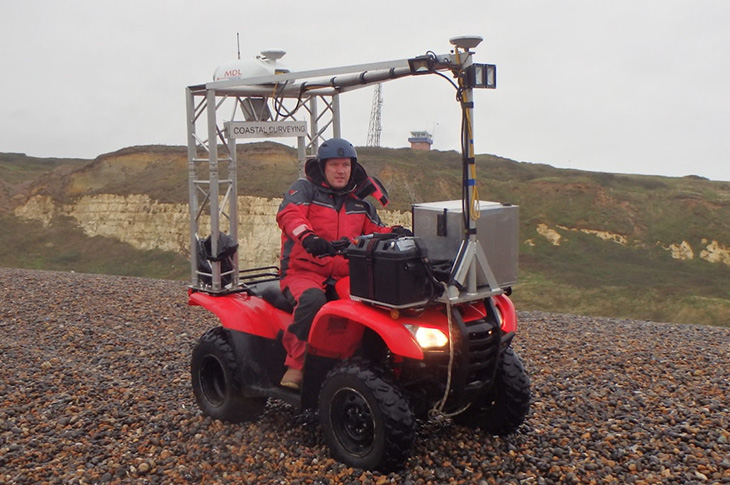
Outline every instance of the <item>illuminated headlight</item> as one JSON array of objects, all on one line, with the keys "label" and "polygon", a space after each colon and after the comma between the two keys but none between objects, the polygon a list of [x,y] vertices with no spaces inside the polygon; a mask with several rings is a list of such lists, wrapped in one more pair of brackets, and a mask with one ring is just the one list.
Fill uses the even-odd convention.
[{"label": "illuminated headlight", "polygon": [[418,343],[423,349],[438,348],[443,347],[448,344],[448,338],[441,330],[432,328],[413,326],[408,326],[414,335]]}]

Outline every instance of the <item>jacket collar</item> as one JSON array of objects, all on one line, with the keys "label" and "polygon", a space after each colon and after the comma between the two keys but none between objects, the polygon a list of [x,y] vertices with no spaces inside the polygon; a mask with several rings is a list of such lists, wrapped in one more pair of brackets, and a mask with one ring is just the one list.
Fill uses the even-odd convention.
[{"label": "jacket collar", "polygon": [[322,163],[316,158],[311,158],[306,161],[305,168],[305,175],[309,181],[322,188],[327,192],[336,195],[345,195],[351,193],[356,187],[355,179],[354,175],[357,169],[360,165],[355,162],[353,164],[350,179],[346,187],[340,190],[333,189],[327,182],[324,173]]},{"label": "jacket collar", "polygon": [[356,198],[363,199],[370,195],[377,199],[383,206],[387,206],[389,199],[386,189],[378,179],[374,177],[370,177],[362,166],[357,162],[353,162],[350,179],[346,187],[340,190],[333,189],[326,181],[322,165],[317,158],[309,158],[305,164],[305,174],[308,180],[328,193],[335,195],[346,195],[352,193]]}]

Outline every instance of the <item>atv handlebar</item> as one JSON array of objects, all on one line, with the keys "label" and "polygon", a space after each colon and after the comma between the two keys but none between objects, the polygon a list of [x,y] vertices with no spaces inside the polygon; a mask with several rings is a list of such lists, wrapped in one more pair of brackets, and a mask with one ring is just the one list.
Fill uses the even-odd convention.
[{"label": "atv handlebar", "polygon": [[[347,250],[354,241],[349,239],[346,237],[342,237],[341,239],[329,242],[332,247],[332,251],[326,254],[321,255],[320,257],[335,256],[339,255],[342,256],[347,256]],[[377,239],[392,239],[400,237],[395,233],[371,233],[373,234],[363,235],[355,239],[368,239],[372,238]]]},{"label": "atv handlebar", "polygon": [[350,246],[351,242],[348,238],[344,237],[335,241],[331,241],[330,243],[333,249],[333,255],[344,255],[348,247]]}]

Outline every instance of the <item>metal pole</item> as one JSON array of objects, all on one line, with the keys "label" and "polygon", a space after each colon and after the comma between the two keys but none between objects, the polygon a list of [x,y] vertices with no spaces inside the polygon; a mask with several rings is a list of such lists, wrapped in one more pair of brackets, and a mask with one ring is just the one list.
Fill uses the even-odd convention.
[{"label": "metal pole", "polygon": [[333,138],[341,138],[341,131],[340,104],[339,93],[337,93],[332,96],[332,99],[333,136]]},{"label": "metal pole", "polygon": [[304,169],[306,161],[306,136],[298,136],[297,139],[298,145],[297,149],[299,165],[299,169],[298,178],[304,178],[305,174]]},{"label": "metal pole", "polygon": [[[310,156],[315,156],[318,150],[319,143],[318,138],[318,113],[317,96],[311,96],[309,101],[310,107],[310,145],[311,149]],[[303,168],[300,169],[303,171]]]},{"label": "metal pole", "polygon": [[[472,211],[479,209],[473,205],[474,189],[475,180],[473,174],[475,159],[474,154],[473,131],[473,89],[469,87],[463,90],[463,96],[465,123],[465,134],[467,145],[467,157],[464,162],[467,175],[465,196],[464,207],[468,209],[467,212],[469,216],[467,222],[469,246],[477,244],[476,225],[475,217]],[[477,258],[471,259],[467,279],[467,293],[472,294],[477,293]]]},{"label": "metal pole", "polygon": [[[230,157],[228,175],[230,179],[229,212],[229,229],[230,235],[234,242],[238,243],[238,238],[237,191],[237,164],[236,141],[233,137],[229,137],[228,146]],[[239,263],[238,250],[232,258],[233,275],[231,280],[234,288],[238,286],[239,268]]]},{"label": "metal pole", "polygon": [[[219,187],[218,164],[217,126],[216,105],[216,94],[214,90],[207,90],[207,112],[208,134],[209,162],[209,192],[210,198],[209,202],[210,212],[211,240],[211,256],[217,256],[218,252],[219,230]],[[221,266],[219,261],[211,261],[213,291],[221,291]]]},{"label": "metal pole", "polygon": [[189,201],[190,225],[190,253],[191,275],[191,283],[192,287],[198,287],[197,262],[197,238],[198,228],[196,215],[198,211],[198,196],[195,183],[196,177],[196,171],[195,162],[196,154],[195,127],[195,116],[194,97],[192,91],[186,87],[186,109],[187,117],[186,121],[187,139]]}]

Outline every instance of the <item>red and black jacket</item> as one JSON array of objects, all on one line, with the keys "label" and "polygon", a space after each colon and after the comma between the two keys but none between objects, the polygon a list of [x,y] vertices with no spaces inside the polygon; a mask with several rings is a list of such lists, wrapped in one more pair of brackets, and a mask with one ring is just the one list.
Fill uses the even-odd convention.
[{"label": "red and black jacket", "polygon": [[360,235],[378,232],[391,232],[391,228],[383,226],[374,206],[364,198],[370,194],[387,204],[387,194],[378,181],[367,176],[364,169],[354,161],[352,165],[352,174],[347,187],[340,191],[333,190],[325,181],[320,162],[316,159],[309,159],[305,166],[306,179],[298,179],[285,194],[277,214],[277,222],[282,231],[281,262],[281,277],[295,275],[300,272],[313,272],[325,278],[339,279],[349,274],[348,262],[341,256],[315,257],[306,252],[300,241],[312,232],[323,239],[334,241],[345,237],[352,239]]}]

